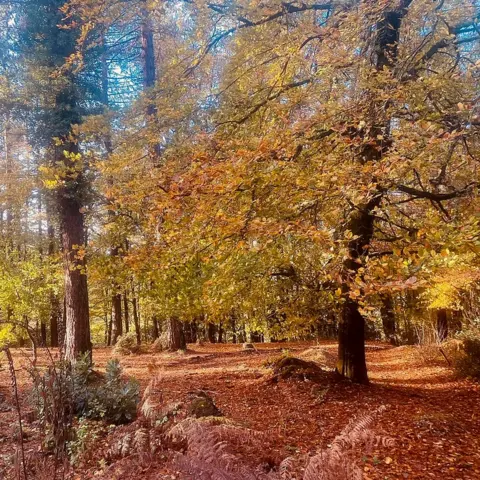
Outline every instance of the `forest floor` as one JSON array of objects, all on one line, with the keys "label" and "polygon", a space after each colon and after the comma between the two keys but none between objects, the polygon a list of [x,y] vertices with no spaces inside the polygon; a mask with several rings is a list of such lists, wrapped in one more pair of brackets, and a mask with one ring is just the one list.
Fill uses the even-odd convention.
[{"label": "forest floor", "polygon": [[[480,479],[480,385],[469,381],[456,379],[444,360],[424,362],[415,347],[392,347],[379,343],[368,343],[367,359],[371,384],[366,387],[343,381],[324,385],[320,391],[311,382],[291,380],[274,383],[265,381],[269,374],[264,361],[286,349],[292,355],[326,364],[333,365],[337,345],[332,342],[315,343],[256,344],[257,353],[245,354],[239,345],[191,345],[186,354],[146,354],[121,357],[121,363],[126,374],[136,378],[144,389],[153,376],[160,375],[162,391],[166,401],[177,401],[193,390],[200,389],[208,392],[225,416],[255,430],[266,433],[266,440],[258,454],[258,463],[274,463],[287,456],[313,453],[319,448],[325,448],[354,416],[373,411],[383,404],[386,408],[378,416],[374,427],[377,433],[391,437],[396,441],[394,447],[379,447],[373,454],[359,459],[366,480],[421,479]],[[0,480],[13,478],[12,455],[15,449],[16,418],[11,395],[8,369],[4,363],[0,367]],[[145,469],[132,471],[127,464],[100,474],[98,465],[92,465],[84,472],[75,472],[75,479],[89,478],[93,473],[106,479],[170,479],[183,477],[162,465],[160,457]],[[16,349],[14,353],[23,410],[28,411],[29,376],[21,369],[26,353]],[[26,421],[25,449],[28,456],[39,449],[39,440]],[[94,354],[95,368],[102,369],[112,354],[110,349],[95,349]],[[39,363],[46,362],[46,355],[42,352]]]}]

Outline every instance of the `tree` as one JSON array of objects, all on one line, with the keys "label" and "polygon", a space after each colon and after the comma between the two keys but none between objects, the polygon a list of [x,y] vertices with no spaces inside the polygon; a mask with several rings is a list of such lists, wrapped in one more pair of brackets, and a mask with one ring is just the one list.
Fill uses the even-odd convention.
[{"label": "tree", "polygon": [[91,352],[88,293],[85,257],[85,224],[84,220],[86,187],[85,166],[79,146],[72,130],[74,126],[81,123],[79,78],[69,68],[63,69],[65,61],[75,54],[77,30],[62,27],[62,2],[55,0],[32,0],[25,3],[22,7],[23,30],[22,35],[22,54],[31,66],[27,74],[30,80],[35,78],[35,69],[41,74],[39,82],[33,82],[40,91],[41,111],[32,127],[33,143],[46,150],[49,161],[44,168],[45,175],[54,177],[45,179],[52,191],[55,208],[59,218],[63,256],[65,295],[65,334],[64,355],[67,360],[75,361],[80,354]]}]

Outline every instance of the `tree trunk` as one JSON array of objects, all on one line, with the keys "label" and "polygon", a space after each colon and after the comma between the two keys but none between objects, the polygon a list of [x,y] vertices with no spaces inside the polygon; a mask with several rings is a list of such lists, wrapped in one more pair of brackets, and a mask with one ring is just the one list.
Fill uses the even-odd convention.
[{"label": "tree trunk", "polygon": [[137,340],[137,344],[140,345],[141,343],[141,332],[139,315],[138,314],[137,299],[135,295],[135,290],[133,280],[131,282],[132,302],[133,314],[133,318],[134,322]]},{"label": "tree trunk", "polygon": [[112,295],[113,322],[112,341],[112,345],[116,344],[117,340],[123,333],[122,310],[122,297],[120,293],[115,293],[117,294]]},{"label": "tree trunk", "polygon": [[123,298],[124,308],[125,329],[125,332],[128,333],[129,331],[129,315],[128,294],[126,289],[124,292]]},{"label": "tree trunk", "polygon": [[40,326],[40,346],[42,347],[46,347],[47,345],[47,332],[46,323],[43,321],[41,321]]},{"label": "tree trunk", "polygon": [[197,341],[197,324],[196,320],[194,320],[188,324],[184,326],[185,339],[187,344],[196,343]]},{"label": "tree trunk", "polygon": [[207,338],[209,342],[213,344],[216,343],[216,325],[210,322],[207,325]]},{"label": "tree trunk", "polygon": [[223,335],[224,331],[223,330],[222,323],[220,323],[218,329],[218,343],[223,343]]},{"label": "tree trunk", "polygon": [[108,321],[107,330],[107,346],[111,346],[112,344],[112,339],[113,321],[113,316],[112,312],[110,312],[110,316]]},{"label": "tree trunk", "polygon": [[59,346],[59,327],[60,309],[60,305],[59,301],[58,296],[52,294],[50,301],[51,306],[50,319],[50,345],[55,348]]},{"label": "tree trunk", "polygon": [[440,309],[438,310],[437,311],[437,332],[439,341],[442,342],[446,340],[447,339],[449,330],[448,325],[448,314],[447,309]]},{"label": "tree trunk", "polygon": [[166,345],[166,349],[171,351],[184,350],[186,349],[186,344],[184,332],[183,328],[183,324],[177,318],[173,317],[168,319],[166,323],[167,328],[166,332],[167,336]]},{"label": "tree trunk", "polygon": [[[59,324],[61,321],[61,311],[60,300],[57,293],[51,290],[50,295],[50,343],[51,347],[59,347]],[[54,226],[50,223],[47,228],[48,244],[48,257],[53,258],[56,252],[55,235],[55,231]],[[47,207],[47,214],[49,218],[51,213]]]},{"label": "tree trunk", "polygon": [[[360,312],[360,306],[357,292],[351,288],[362,264],[362,259],[367,255],[374,232],[374,209],[381,205],[382,191],[374,192],[370,199],[352,209],[348,222],[347,228],[352,234],[354,239],[348,243],[348,257],[343,263],[342,293],[344,300],[343,310],[339,324],[339,339],[337,372],[357,383],[368,383],[368,379],[365,355],[365,322]],[[386,69],[392,69],[396,62],[401,23],[406,13],[411,0],[403,0],[398,8],[394,10],[385,10],[377,24],[375,42],[376,61],[374,66],[377,71],[381,72]],[[364,142],[356,154],[359,163],[378,162],[388,150],[390,146],[388,139],[390,119],[385,117],[384,101],[379,103],[373,99],[371,109],[373,118],[369,128],[369,137],[376,140]],[[357,130],[352,134],[356,137],[363,135],[362,131]],[[365,92],[366,97],[370,94]]]},{"label": "tree trunk", "polygon": [[155,314],[152,318],[152,335],[154,340],[155,340],[160,337],[160,329],[158,317]]},{"label": "tree trunk", "polygon": [[237,339],[236,322],[235,315],[232,314],[230,317],[230,327],[232,331],[232,343],[236,344],[237,343]]},{"label": "tree trunk", "polygon": [[382,305],[380,309],[384,334],[387,341],[389,341],[393,345],[397,345],[396,334],[396,326],[394,306],[392,296],[389,294],[381,295],[381,299]]},{"label": "tree trunk", "polygon": [[[75,362],[79,355],[87,353],[91,356],[92,346],[90,336],[89,310],[86,265],[83,255],[78,255],[78,247],[84,245],[84,221],[81,206],[77,199],[69,193],[65,191],[59,194],[58,199],[60,214],[60,221],[62,236],[66,309],[65,330],[65,360]],[[69,152],[78,153],[77,149],[72,146]]]}]

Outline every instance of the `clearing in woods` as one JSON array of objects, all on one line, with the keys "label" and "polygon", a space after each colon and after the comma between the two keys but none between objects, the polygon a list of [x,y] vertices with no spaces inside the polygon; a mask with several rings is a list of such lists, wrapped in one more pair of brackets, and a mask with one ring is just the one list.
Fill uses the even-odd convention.
[{"label": "clearing in woods", "polygon": [[[382,405],[387,407],[376,419],[375,431],[395,438],[395,447],[382,447],[362,459],[366,479],[444,479],[471,480],[480,478],[480,385],[464,380],[456,380],[444,361],[424,363],[418,355],[415,347],[393,348],[381,343],[368,343],[367,354],[371,385],[363,386],[342,382],[326,385],[315,385],[308,381],[288,380],[275,383],[266,381],[269,373],[265,365],[267,359],[286,350],[292,355],[331,366],[336,354],[336,343],[322,341],[320,344],[302,343],[257,344],[255,353],[243,353],[239,345],[190,345],[187,353],[134,355],[121,358],[125,373],[138,379],[143,389],[154,376],[161,375],[160,385],[165,402],[178,400],[193,390],[200,389],[207,391],[225,416],[253,429],[267,433],[263,450],[258,452],[258,463],[270,463],[293,454],[312,453],[319,447],[326,447],[354,415],[372,411]],[[0,371],[0,471],[7,479],[15,446],[15,416],[9,385],[8,369],[3,365]],[[101,478],[118,479],[141,478],[182,478],[166,468],[160,456],[141,473],[130,463],[124,461],[106,470]],[[14,350],[23,410],[28,411],[28,375],[20,368],[28,351]],[[38,448],[38,438],[33,425],[26,421],[25,447],[27,454]],[[110,349],[95,349],[94,354],[95,368],[103,368],[112,354]],[[98,465],[91,465],[87,471],[78,472],[76,478],[88,478],[98,474]],[[46,355],[41,351],[39,363],[46,363]]]}]

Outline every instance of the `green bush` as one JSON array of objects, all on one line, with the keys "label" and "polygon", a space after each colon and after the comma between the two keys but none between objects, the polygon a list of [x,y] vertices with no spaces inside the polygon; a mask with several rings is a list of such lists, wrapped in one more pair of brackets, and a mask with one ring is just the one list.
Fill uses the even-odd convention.
[{"label": "green bush", "polygon": [[74,366],[61,362],[51,366],[44,373],[35,368],[31,371],[34,386],[33,397],[39,418],[46,427],[55,431],[63,429],[63,425],[71,423],[72,417],[84,418],[92,420],[104,420],[110,424],[122,424],[130,422],[135,418],[139,397],[139,383],[132,379],[124,380],[122,376],[122,369],[118,360],[110,360],[107,364],[105,374],[95,372],[87,356],[78,360]]},{"label": "green bush", "polygon": [[135,332],[130,332],[118,338],[113,351],[114,355],[126,355],[138,353],[140,352],[140,345],[137,344],[137,338]]},{"label": "green bush", "polygon": [[459,355],[455,362],[456,369],[461,375],[480,379],[480,337],[468,337],[463,340],[462,351],[463,349],[462,355]]}]

